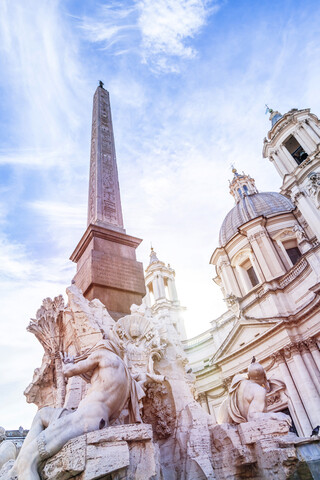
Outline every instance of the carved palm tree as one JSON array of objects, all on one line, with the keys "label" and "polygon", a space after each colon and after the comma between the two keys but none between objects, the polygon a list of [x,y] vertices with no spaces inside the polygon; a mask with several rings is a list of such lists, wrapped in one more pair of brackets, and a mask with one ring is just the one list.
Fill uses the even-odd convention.
[{"label": "carved palm tree", "polygon": [[63,407],[65,399],[66,389],[66,384],[62,366],[61,352],[63,351],[62,318],[63,320],[64,301],[61,294],[53,299],[49,298],[44,299],[42,305],[36,315],[36,319],[31,319],[30,323],[27,328],[28,331],[33,333],[42,345],[54,365],[57,392],[56,399],[56,407]]}]

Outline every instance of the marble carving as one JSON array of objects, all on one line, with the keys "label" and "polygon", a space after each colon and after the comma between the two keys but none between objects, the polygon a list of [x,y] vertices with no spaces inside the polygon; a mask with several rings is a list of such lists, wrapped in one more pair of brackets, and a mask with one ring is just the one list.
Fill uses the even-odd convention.
[{"label": "marble carving", "polygon": [[289,417],[283,414],[266,412],[266,395],[273,382],[267,380],[264,368],[257,362],[250,365],[247,377],[237,375],[231,384],[230,391],[221,419],[224,423],[218,426],[194,398],[194,379],[182,348],[178,333],[169,316],[153,317],[145,307],[132,306],[131,313],[115,322],[99,300],[87,301],[77,286],[73,285],[67,289],[68,302],[66,306],[61,296],[45,300],[28,328],[41,342],[45,351],[41,367],[36,369],[32,383],[25,392],[28,401],[35,403],[40,407],[16,461],[16,452],[0,450],[0,458],[6,462],[0,471],[0,480],[95,480],[101,478],[112,480],[216,480],[248,478],[255,480],[262,478],[288,479],[299,463],[295,446],[298,437],[289,433]]},{"label": "marble carving", "polygon": [[243,375],[239,374],[234,377],[229,388],[229,395],[221,405],[218,417],[218,423],[229,423],[238,424],[255,420],[260,420],[268,419],[281,421],[285,421],[291,426],[291,418],[283,413],[267,412],[267,393],[271,392],[272,384],[267,379],[266,373],[262,365],[256,362],[254,358],[248,369],[248,373],[247,377]]}]

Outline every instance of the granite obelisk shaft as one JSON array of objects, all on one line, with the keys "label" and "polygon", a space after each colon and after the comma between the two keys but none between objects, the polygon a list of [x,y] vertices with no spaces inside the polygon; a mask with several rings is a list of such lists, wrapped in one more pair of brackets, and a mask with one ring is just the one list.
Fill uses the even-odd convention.
[{"label": "granite obelisk shaft", "polygon": [[115,320],[131,312],[129,307],[134,303],[140,305],[145,292],[143,265],[136,260],[135,250],[141,242],[141,239],[127,235],[123,225],[123,221],[113,132],[109,94],[103,87],[99,86],[94,94],[93,107],[88,210],[88,225],[87,229],[70,258],[77,263],[77,272],[74,278],[76,285],[81,288],[86,298],[90,300],[97,298],[105,305]]},{"label": "granite obelisk shaft", "polygon": [[105,89],[99,86],[94,94],[93,103],[92,126],[91,148],[90,171],[89,193],[88,210],[88,225],[94,224],[124,232],[117,166],[110,105],[109,94]]}]

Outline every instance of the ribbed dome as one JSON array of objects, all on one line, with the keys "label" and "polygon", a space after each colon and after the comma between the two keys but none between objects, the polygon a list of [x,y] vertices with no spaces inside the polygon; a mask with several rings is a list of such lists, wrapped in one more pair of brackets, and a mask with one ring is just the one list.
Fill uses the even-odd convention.
[{"label": "ribbed dome", "polygon": [[220,230],[219,239],[220,246],[224,246],[237,232],[239,227],[249,221],[262,215],[267,217],[279,213],[289,212],[295,209],[295,207],[289,199],[278,193],[274,192],[263,192],[261,193],[257,193],[243,197],[227,215],[224,220]]}]

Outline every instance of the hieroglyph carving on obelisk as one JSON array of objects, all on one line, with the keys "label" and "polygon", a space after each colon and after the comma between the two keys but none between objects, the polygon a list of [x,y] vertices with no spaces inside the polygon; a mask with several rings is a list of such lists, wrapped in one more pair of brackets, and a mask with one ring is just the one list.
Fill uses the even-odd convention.
[{"label": "hieroglyph carving on obelisk", "polygon": [[115,230],[124,232],[118,176],[117,166],[110,105],[109,93],[100,85],[96,90],[93,101],[92,130],[91,147],[90,172],[88,212],[88,225],[93,224]]}]

